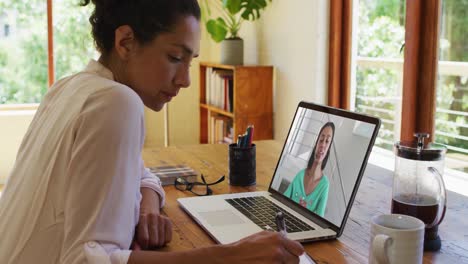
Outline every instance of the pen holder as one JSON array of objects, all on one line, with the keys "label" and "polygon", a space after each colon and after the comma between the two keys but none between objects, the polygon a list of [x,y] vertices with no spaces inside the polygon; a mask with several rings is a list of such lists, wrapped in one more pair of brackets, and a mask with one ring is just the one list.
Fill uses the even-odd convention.
[{"label": "pen holder", "polygon": [[253,143],[251,147],[238,147],[237,144],[229,144],[229,184],[237,186],[250,186],[256,184],[256,147]]}]

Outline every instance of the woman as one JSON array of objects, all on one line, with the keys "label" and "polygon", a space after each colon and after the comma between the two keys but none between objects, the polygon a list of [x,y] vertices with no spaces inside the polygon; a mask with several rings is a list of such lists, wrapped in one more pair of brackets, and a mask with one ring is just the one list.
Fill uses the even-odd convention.
[{"label": "woman", "polygon": [[[170,220],[158,213],[164,202],[164,192],[158,180],[144,168],[141,154],[144,138],[144,123],[143,104],[157,112],[183,89],[190,85],[189,69],[192,59],[198,55],[200,36],[200,11],[197,0],[94,0],[95,9],[90,19],[94,40],[101,55],[98,61],[92,60],[83,71],[58,81],[45,96],[21,145],[15,165],[0,201],[0,232],[2,239],[0,250],[0,263],[10,264],[33,263],[193,263],[296,263],[303,250],[301,245],[272,232],[263,232],[229,245],[205,247],[183,252],[163,252],[151,251],[171,241],[172,231]],[[89,4],[90,0],[84,0],[83,6]]]},{"label": "woman", "polygon": [[328,199],[329,183],[327,176],[322,173],[327,164],[329,156],[331,143],[333,143],[335,127],[332,122],[327,122],[321,129],[315,145],[310,157],[306,168],[298,172],[284,194],[285,195],[315,213],[323,217],[325,213],[326,204]]}]

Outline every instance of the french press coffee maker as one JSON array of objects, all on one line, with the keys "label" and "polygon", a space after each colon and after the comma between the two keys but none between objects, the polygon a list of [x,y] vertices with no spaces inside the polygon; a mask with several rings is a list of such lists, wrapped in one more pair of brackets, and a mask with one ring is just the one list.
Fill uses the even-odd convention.
[{"label": "french press coffee maker", "polygon": [[438,232],[438,226],[444,218],[446,207],[446,191],[443,179],[444,159],[446,151],[446,147],[439,144],[429,143],[425,148],[424,139],[429,138],[429,134],[425,133],[416,133],[417,142],[397,142],[394,146],[395,156],[395,167],[393,183],[392,205],[391,208],[392,213],[409,215],[421,219],[425,224],[424,251],[436,251],[440,249],[441,245],[441,241]]}]

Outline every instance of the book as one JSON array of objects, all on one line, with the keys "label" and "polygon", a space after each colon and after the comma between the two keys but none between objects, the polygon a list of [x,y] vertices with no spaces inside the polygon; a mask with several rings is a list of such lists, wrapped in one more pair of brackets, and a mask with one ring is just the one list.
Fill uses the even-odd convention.
[{"label": "book", "polygon": [[173,185],[176,179],[180,177],[185,178],[187,181],[192,182],[196,181],[197,177],[197,172],[191,168],[186,165],[167,165],[165,166],[161,166],[149,167],[150,172],[152,173],[160,179],[163,186],[168,185]]}]

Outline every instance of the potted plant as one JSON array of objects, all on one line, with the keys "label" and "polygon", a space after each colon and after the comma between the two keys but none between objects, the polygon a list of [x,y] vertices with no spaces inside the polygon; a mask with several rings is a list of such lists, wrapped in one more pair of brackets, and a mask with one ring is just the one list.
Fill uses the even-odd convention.
[{"label": "potted plant", "polygon": [[[243,41],[238,34],[244,20],[253,21],[260,18],[260,11],[266,7],[269,0],[205,0],[202,6],[203,14],[203,20],[206,26],[207,31],[215,42],[221,43],[221,63],[224,64],[243,65]],[[216,8],[217,13],[221,15],[215,18],[211,18],[212,13],[210,7]],[[209,1],[212,5],[207,4]]]}]

